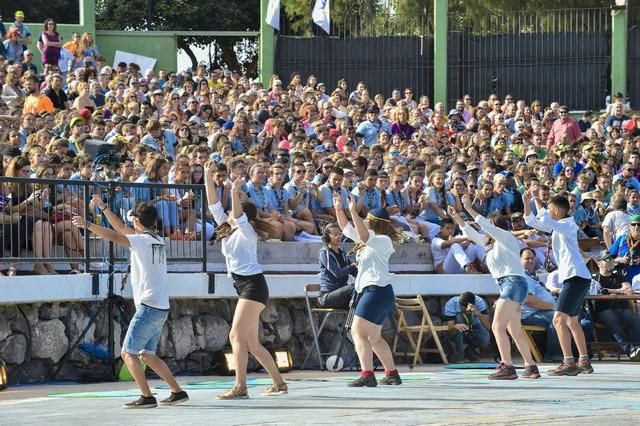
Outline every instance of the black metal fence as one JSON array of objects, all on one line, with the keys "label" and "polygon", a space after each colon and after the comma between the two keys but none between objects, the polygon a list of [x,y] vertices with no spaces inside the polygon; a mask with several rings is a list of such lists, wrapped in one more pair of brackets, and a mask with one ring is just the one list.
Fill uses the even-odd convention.
[{"label": "black metal fence", "polygon": [[573,109],[599,109],[604,106],[604,100],[610,86],[610,10],[606,8],[507,13],[498,15],[486,15],[468,24],[459,22],[452,17],[449,24],[448,59],[449,66],[448,91],[450,102],[460,98],[468,92],[475,101],[493,93],[501,97],[510,93],[514,98],[528,100],[539,99],[544,105],[554,101],[569,105]]},{"label": "black metal fence", "polygon": [[[469,92],[475,101],[494,93],[503,96],[508,93],[519,99],[540,99],[544,104],[556,100],[575,109],[598,109],[603,106],[610,83],[611,18],[609,8],[594,8],[527,12],[512,12],[499,15],[486,15],[466,21],[452,15],[449,19],[448,56],[448,95],[451,102]],[[284,18],[277,40],[276,69],[285,84],[295,72],[304,78],[313,73],[332,90],[339,79],[345,78],[352,89],[359,80],[366,81],[372,95],[382,93],[388,98],[394,88],[412,87],[416,94],[433,95],[433,16],[386,16],[365,17],[341,17],[333,23],[329,37],[311,21],[305,28],[314,34],[296,32]],[[639,49],[637,44],[630,39],[630,49]],[[637,68],[640,51],[633,63]]]},{"label": "black metal fence", "polygon": [[628,34],[627,49],[628,53],[627,68],[628,92],[632,107],[637,109],[640,104],[640,7],[629,8]]},{"label": "black metal fence", "polygon": [[96,224],[110,227],[108,219],[91,201],[94,195],[100,197],[113,212],[129,227],[133,227],[132,220],[129,214],[138,202],[143,201],[153,204],[157,208],[159,216],[157,234],[165,239],[168,263],[199,263],[206,272],[207,237],[212,235],[213,226],[207,213],[204,185],[184,185],[178,184],[103,182],[72,180],[15,178],[0,177],[0,237],[3,269],[20,264],[34,264],[34,270],[39,273],[51,272],[61,264],[70,264],[72,269],[79,269],[82,264],[85,271],[109,269],[120,263],[124,269],[129,262],[129,250],[117,246],[93,234],[77,228],[71,222],[73,216],[79,215]]},{"label": "black metal fence", "polygon": [[433,94],[433,21],[431,16],[416,17],[400,16],[377,17],[373,19],[365,19],[360,16],[348,16],[332,24],[330,37],[311,22],[316,35],[302,34],[293,29],[286,20],[282,20],[281,29],[277,39],[276,62],[276,71],[286,85],[294,73],[300,73],[304,79],[312,73],[331,90],[336,87],[338,80],[345,78],[349,85],[350,90],[354,90],[357,83],[363,80],[367,85],[371,99],[379,92],[389,97],[394,88],[412,88],[416,94]]}]

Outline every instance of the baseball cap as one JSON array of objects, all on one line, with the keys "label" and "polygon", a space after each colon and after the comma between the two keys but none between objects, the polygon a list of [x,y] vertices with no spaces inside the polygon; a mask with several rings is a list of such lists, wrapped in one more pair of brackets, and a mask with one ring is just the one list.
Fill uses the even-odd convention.
[{"label": "baseball cap", "polygon": [[81,117],[74,117],[70,122],[70,127],[74,127],[75,125],[79,123],[84,125],[84,119]]},{"label": "baseball cap", "polygon": [[461,113],[456,109],[451,109],[448,114],[448,117],[451,117],[453,115],[458,115]]},{"label": "baseball cap", "polygon": [[598,255],[596,258],[596,260],[603,261],[603,260],[607,261],[611,260],[613,256],[611,254],[608,250],[602,250]]},{"label": "baseball cap", "polygon": [[632,215],[630,219],[630,223],[640,223],[640,215]]},{"label": "baseball cap", "polygon": [[15,17],[17,17],[24,18],[25,16],[23,11],[21,10],[17,10],[15,13]]}]

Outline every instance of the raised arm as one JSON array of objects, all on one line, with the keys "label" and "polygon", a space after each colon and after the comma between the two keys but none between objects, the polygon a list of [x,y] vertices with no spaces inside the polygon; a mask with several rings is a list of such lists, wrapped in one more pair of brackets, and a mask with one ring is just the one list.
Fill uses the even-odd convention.
[{"label": "raised arm", "polygon": [[90,203],[96,207],[104,214],[115,231],[127,235],[135,234],[135,230],[129,227],[127,227],[120,217],[119,217],[107,207],[103,201],[98,195],[94,195]]},{"label": "raised arm", "polygon": [[340,193],[333,193],[333,207],[339,228],[344,231],[350,224],[342,207],[342,198]]},{"label": "raised arm", "polygon": [[242,187],[244,179],[239,176],[233,181],[231,190],[232,196],[232,204],[231,213],[233,218],[236,219],[243,215],[243,210],[241,202],[241,197]]},{"label": "raised arm", "polygon": [[218,195],[213,178],[213,175],[216,169],[216,163],[212,160],[205,163],[204,170],[205,180],[205,184],[207,199],[209,204],[214,204],[220,201]]},{"label": "raised arm", "polygon": [[129,240],[124,233],[123,233],[106,228],[87,221],[86,219],[79,216],[74,216],[72,219],[72,223],[79,228],[84,228],[88,231],[93,233],[105,239],[113,242],[121,246],[129,248],[130,244]]},{"label": "raised arm", "polygon": [[369,231],[365,225],[363,220],[358,213],[358,206],[353,198],[349,195],[348,197],[349,209],[352,218],[353,224],[357,233],[359,240],[364,243],[368,242],[369,236]]},{"label": "raised arm", "polygon": [[[490,236],[495,240],[504,244],[507,245],[515,242],[517,245],[517,239],[508,231],[500,228],[491,223],[488,219],[477,213],[473,208],[470,198],[465,194],[462,198],[463,205],[467,211],[474,219],[477,224]],[[470,238],[475,240],[470,234]]]},{"label": "raised arm", "polygon": [[[552,230],[538,219],[531,211],[530,207],[531,195],[527,190],[523,195],[524,211],[524,215],[525,223],[529,226],[544,232],[550,233]],[[543,212],[544,209],[538,199],[534,197],[539,214]]]}]

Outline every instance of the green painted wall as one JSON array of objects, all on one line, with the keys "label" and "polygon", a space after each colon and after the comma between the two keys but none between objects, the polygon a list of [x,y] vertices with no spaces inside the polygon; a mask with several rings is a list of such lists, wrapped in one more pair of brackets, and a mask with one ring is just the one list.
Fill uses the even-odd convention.
[{"label": "green painted wall", "polygon": [[140,32],[118,31],[98,31],[96,39],[99,50],[104,57],[108,65],[113,65],[115,51],[119,50],[155,58],[158,60],[155,67],[156,71],[161,68],[166,70],[176,71],[177,65],[177,38],[175,34],[171,32]]}]

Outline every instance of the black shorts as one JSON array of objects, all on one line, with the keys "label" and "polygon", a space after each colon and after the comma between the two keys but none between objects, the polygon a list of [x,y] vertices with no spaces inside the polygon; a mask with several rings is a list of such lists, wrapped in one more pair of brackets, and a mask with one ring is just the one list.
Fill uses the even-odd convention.
[{"label": "black shorts", "polygon": [[572,317],[579,315],[583,307],[584,299],[590,288],[591,280],[583,278],[578,276],[574,276],[564,281],[564,285],[557,300],[555,310],[566,314]]},{"label": "black shorts", "polygon": [[269,292],[266,280],[262,273],[246,276],[231,273],[234,282],[234,286],[240,299],[252,300],[266,305],[269,297]]}]

